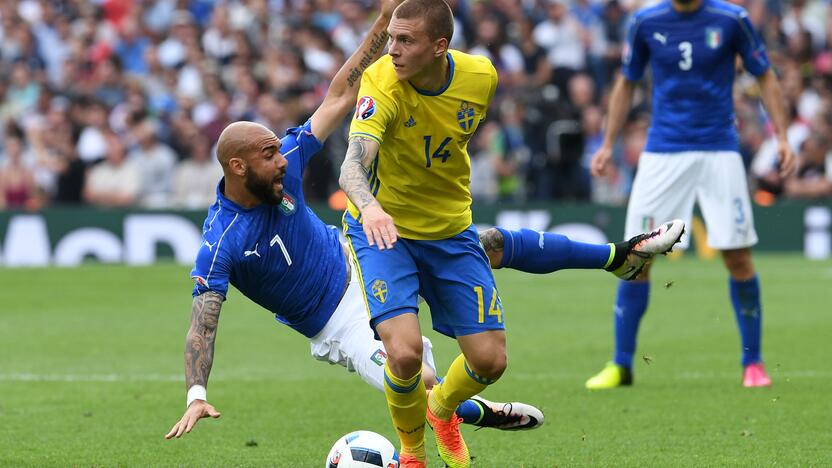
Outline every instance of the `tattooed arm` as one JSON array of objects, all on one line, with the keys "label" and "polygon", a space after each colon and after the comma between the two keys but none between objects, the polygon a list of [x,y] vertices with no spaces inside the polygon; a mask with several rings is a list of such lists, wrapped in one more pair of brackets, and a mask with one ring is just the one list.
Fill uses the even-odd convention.
[{"label": "tattooed arm", "polygon": [[349,58],[339,70],[332,81],[324,101],[311,117],[311,124],[314,135],[321,141],[325,140],[337,127],[355,106],[362,73],[382,55],[388,38],[386,30],[394,9],[402,0],[383,0],[380,14],[360,46]]},{"label": "tattooed arm", "polygon": [[[223,298],[220,294],[208,290],[193,299],[191,324],[186,338],[185,353],[185,366],[186,388],[190,390],[194,386],[206,387],[213,362],[214,346],[217,326]],[[186,432],[190,432],[199,419],[206,417],[219,418],[220,414],[203,398],[193,399],[183,416],[166,435],[165,438],[180,437]]]},{"label": "tattooed arm", "polygon": [[393,220],[383,209],[371,192],[367,176],[370,167],[378,155],[379,145],[375,140],[359,136],[352,136],[349,141],[349,146],[341,170],[339,184],[353,203],[361,212],[363,229],[367,238],[369,245],[378,245],[379,249],[392,248],[398,236]]}]

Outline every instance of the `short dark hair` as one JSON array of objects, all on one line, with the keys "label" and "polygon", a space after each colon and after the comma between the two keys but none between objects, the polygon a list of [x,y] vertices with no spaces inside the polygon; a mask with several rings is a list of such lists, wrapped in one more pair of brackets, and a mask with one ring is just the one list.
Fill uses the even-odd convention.
[{"label": "short dark hair", "polygon": [[449,5],[443,0],[405,0],[402,4],[397,7],[394,12],[394,17],[401,19],[406,19],[423,18],[425,25],[425,30],[428,36],[433,40],[445,38],[450,42],[454,31],[454,25],[453,14]]}]

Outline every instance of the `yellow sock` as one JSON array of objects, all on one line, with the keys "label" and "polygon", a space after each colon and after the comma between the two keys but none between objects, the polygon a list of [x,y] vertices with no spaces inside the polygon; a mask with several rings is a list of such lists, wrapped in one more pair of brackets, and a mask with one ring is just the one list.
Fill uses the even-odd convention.
[{"label": "yellow sock", "polygon": [[424,427],[426,420],[426,391],[424,383],[421,378],[421,370],[415,375],[407,379],[395,377],[385,363],[385,381],[384,390],[394,426],[398,434],[401,444],[400,452],[414,456],[422,461],[426,459],[424,444]]},{"label": "yellow sock", "polygon": [[443,420],[449,420],[456,409],[462,402],[479,393],[493,382],[474,373],[465,362],[464,356],[460,354],[451,365],[444,380],[440,383],[434,386],[430,394],[428,405],[432,414]]}]

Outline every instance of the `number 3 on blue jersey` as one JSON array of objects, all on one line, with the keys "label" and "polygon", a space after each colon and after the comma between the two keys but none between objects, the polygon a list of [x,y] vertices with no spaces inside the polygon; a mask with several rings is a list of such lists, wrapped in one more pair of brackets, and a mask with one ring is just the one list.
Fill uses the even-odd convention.
[{"label": "number 3 on blue jersey", "polygon": [[680,69],[684,71],[689,71],[692,67],[692,56],[693,48],[691,43],[687,41],[679,43],[679,49],[681,53],[682,59],[678,64]]},{"label": "number 3 on blue jersey", "polygon": [[441,162],[444,163],[451,155],[450,151],[444,148],[452,141],[452,137],[446,137],[431,154],[431,143],[432,135],[424,135],[425,147],[426,167],[431,168],[431,160],[435,158],[441,158]]}]

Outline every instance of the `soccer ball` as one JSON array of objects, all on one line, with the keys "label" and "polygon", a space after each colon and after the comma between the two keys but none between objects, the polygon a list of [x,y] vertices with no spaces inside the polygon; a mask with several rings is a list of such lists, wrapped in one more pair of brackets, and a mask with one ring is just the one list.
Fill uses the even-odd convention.
[{"label": "soccer ball", "polygon": [[383,436],[371,431],[359,430],[348,434],[338,439],[328,454],[325,464],[325,468],[399,468],[399,456],[393,445]]}]

